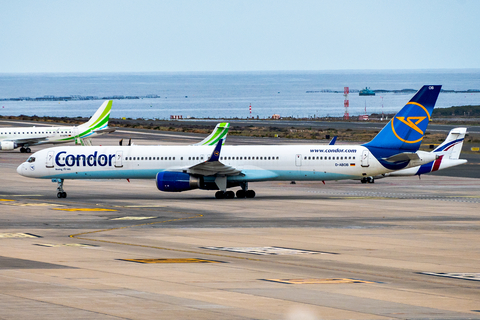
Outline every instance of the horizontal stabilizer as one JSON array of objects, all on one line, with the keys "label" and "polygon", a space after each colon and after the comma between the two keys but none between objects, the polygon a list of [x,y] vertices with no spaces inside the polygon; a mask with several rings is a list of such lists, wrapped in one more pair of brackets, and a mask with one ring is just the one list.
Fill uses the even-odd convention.
[{"label": "horizontal stabilizer", "polygon": [[96,130],[92,131],[98,134],[109,133],[111,133],[117,130],[114,128],[109,128],[108,126],[108,128]]},{"label": "horizontal stabilizer", "polygon": [[386,161],[391,162],[400,162],[414,160],[418,160],[419,158],[418,154],[416,153],[406,152],[391,156],[385,159]]},{"label": "horizontal stabilizer", "polygon": [[436,153],[422,151],[418,151],[413,153],[411,152],[405,152],[394,155],[383,160],[392,163],[409,162],[407,167],[411,167],[420,165],[431,162],[435,160],[439,157]]}]

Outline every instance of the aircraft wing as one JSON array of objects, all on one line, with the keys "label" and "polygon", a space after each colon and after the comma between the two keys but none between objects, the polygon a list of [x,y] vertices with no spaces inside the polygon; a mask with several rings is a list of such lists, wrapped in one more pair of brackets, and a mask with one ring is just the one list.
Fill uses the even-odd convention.
[{"label": "aircraft wing", "polygon": [[220,154],[224,139],[219,139],[217,144],[210,158],[204,162],[197,164],[186,169],[187,173],[206,176],[219,175],[224,176],[228,176],[239,175],[242,171],[233,167],[225,165],[219,161]]},{"label": "aircraft wing", "polygon": [[239,175],[242,171],[230,166],[228,166],[223,164],[218,161],[210,162],[208,160],[204,162],[193,166],[187,169],[187,173],[206,176],[217,175],[227,175],[225,176]]},{"label": "aircraft wing", "polygon": [[48,137],[46,136],[42,136],[44,137],[27,138],[19,139],[13,139],[3,140],[6,141],[11,141],[15,143],[20,146],[27,144],[31,145],[38,144],[43,143],[41,142],[46,142],[48,141]]}]

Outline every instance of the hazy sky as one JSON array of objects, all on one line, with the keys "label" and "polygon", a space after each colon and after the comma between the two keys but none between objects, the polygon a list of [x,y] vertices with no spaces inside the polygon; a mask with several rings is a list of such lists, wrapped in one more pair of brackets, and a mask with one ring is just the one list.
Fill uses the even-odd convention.
[{"label": "hazy sky", "polygon": [[480,68],[480,0],[440,1],[418,0],[386,1],[320,1],[294,0],[290,1],[182,0],[146,0],[124,1],[118,0],[44,1],[0,0],[0,73],[33,72],[127,72],[304,70],[379,69]]}]

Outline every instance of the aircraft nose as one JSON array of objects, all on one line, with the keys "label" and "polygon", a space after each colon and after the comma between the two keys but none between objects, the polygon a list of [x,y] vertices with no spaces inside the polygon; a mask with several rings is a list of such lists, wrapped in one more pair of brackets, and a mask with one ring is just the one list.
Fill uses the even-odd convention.
[{"label": "aircraft nose", "polygon": [[24,167],[25,163],[20,164],[17,168],[17,173],[21,175],[25,175],[23,174],[24,172]]}]

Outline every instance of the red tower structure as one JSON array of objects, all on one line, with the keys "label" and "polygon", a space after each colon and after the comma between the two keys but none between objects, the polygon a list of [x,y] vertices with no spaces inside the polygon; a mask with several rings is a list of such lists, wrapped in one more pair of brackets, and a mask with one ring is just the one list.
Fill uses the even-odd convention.
[{"label": "red tower structure", "polygon": [[344,87],[344,105],[345,109],[344,116],[344,120],[349,120],[349,102],[348,97],[349,91],[349,87]]}]

